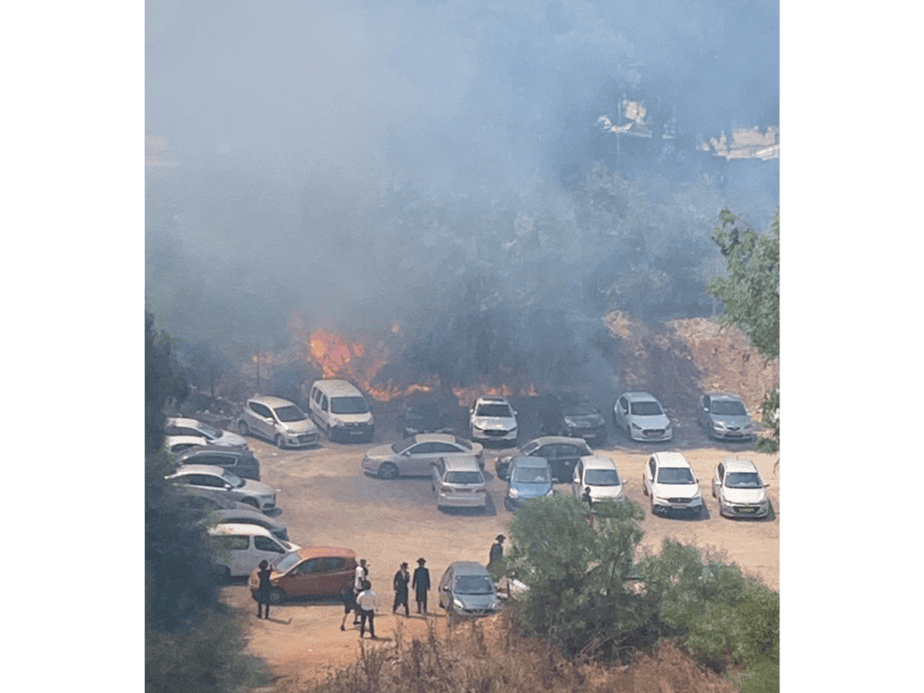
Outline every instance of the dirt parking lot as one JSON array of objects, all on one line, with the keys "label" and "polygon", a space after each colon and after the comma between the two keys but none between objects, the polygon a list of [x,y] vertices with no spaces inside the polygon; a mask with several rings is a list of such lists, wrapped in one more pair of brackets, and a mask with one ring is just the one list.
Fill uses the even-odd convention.
[{"label": "dirt parking lot", "polygon": [[[425,632],[426,620],[412,615],[410,619],[391,615],[391,578],[403,560],[413,568],[418,557],[425,557],[434,583],[452,560],[487,561],[489,548],[498,533],[505,533],[512,515],[503,508],[504,484],[494,475],[494,460],[501,450],[485,450],[489,497],[488,512],[440,511],[434,506],[429,478],[401,478],[389,482],[365,475],[359,463],[369,444],[335,444],[323,439],[319,447],[300,450],[280,450],[265,442],[251,438],[250,444],[261,463],[263,480],[277,489],[277,502],[292,541],[301,545],[328,545],[350,547],[370,562],[370,578],[383,606],[377,622],[377,635],[390,641],[399,627],[409,634]],[[612,458],[628,483],[627,495],[646,508],[642,546],[656,551],[667,536],[702,547],[714,547],[774,589],[779,589],[780,488],[778,472],[772,469],[777,456],[750,452],[745,445],[710,443],[694,424],[688,424],[677,442],[702,444],[698,447],[646,445],[628,442],[622,434],[612,433],[608,443],[594,451]],[[224,589],[225,599],[251,613],[250,649],[268,662],[276,676],[289,681],[312,680],[330,667],[351,662],[358,652],[358,632],[348,627],[344,633],[339,630],[343,607],[336,603],[296,602],[274,607],[271,620],[258,620],[247,587],[241,581]],[[685,454],[700,481],[708,512],[704,520],[651,517],[641,483],[643,465],[652,451],[677,448]],[[753,460],[768,483],[774,513],[763,521],[733,521],[721,517],[710,491],[710,481],[717,462],[737,454]],[[393,425],[377,413],[376,444],[396,440]],[[569,485],[557,485],[558,492],[571,493]],[[431,591],[431,611],[436,611],[435,591]],[[430,621],[445,624],[441,612]]]}]

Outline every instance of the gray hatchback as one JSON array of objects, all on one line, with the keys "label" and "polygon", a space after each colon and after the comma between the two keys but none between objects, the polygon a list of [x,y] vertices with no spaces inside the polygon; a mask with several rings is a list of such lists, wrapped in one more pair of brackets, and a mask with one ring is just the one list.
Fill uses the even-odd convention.
[{"label": "gray hatchback", "polygon": [[486,567],[479,563],[468,561],[452,562],[441,578],[438,589],[439,605],[451,615],[460,616],[484,616],[496,613],[498,606],[498,599],[496,591]]}]

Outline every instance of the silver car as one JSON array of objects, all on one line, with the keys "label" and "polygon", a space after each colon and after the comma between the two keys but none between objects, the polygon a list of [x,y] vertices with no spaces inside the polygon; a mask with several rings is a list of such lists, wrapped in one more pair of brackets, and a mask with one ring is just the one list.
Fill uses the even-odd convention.
[{"label": "silver car", "polygon": [[710,438],[731,440],[750,441],[754,439],[754,428],[753,423],[740,398],[729,394],[714,393],[701,396],[698,421],[704,427]]},{"label": "silver car", "polygon": [[621,478],[614,462],[610,458],[593,456],[586,456],[580,458],[575,467],[572,482],[572,489],[576,498],[582,499],[586,489],[589,489],[591,502],[607,500],[621,501],[626,499],[625,490],[626,481]]},{"label": "silver car", "polygon": [[490,615],[498,611],[499,603],[497,593],[486,567],[479,563],[470,561],[459,561],[451,563],[440,580],[438,591],[439,606],[453,616],[481,616]]},{"label": "silver car", "polygon": [[210,445],[237,447],[247,447],[247,441],[237,434],[222,430],[193,418],[183,418],[171,417],[166,419],[166,435],[171,436],[195,436],[205,438]]},{"label": "silver car", "polygon": [[381,445],[368,450],[361,463],[363,469],[384,479],[394,479],[400,476],[429,476],[431,472],[431,465],[441,458],[457,457],[461,456],[477,458],[480,468],[484,466],[482,445],[462,439],[450,434],[417,434],[390,445]]},{"label": "silver car", "polygon": [[672,437],[672,426],[660,402],[651,394],[644,392],[626,392],[621,395],[614,406],[613,417],[614,425],[625,430],[630,439],[636,441],[670,441]]},{"label": "silver car", "polygon": [[242,436],[252,434],[274,442],[280,448],[305,446],[317,443],[319,438],[318,428],[298,406],[287,400],[278,397],[258,395],[248,400],[238,420],[238,430]]},{"label": "silver car", "polygon": [[718,500],[721,515],[727,517],[768,517],[770,508],[770,504],[766,491],[768,485],[762,479],[756,467],[752,461],[744,459],[726,459],[717,466],[712,481],[712,495]]},{"label": "silver car", "polygon": [[478,507],[485,511],[487,504],[487,492],[485,478],[475,457],[446,457],[438,460],[432,467],[431,487],[438,508],[449,507]]},{"label": "silver car", "polygon": [[275,509],[276,505],[275,491],[272,487],[262,482],[242,478],[232,472],[216,466],[192,464],[181,467],[175,472],[164,477],[170,482],[182,488],[202,489],[223,492],[234,500],[256,507],[264,512]]}]

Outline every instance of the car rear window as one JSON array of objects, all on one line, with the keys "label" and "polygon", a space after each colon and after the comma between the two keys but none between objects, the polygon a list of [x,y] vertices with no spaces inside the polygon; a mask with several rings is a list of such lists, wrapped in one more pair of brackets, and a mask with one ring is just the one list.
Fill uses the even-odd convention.
[{"label": "car rear window", "polygon": [[472,471],[451,471],[446,474],[444,481],[447,483],[462,484],[479,484],[484,483],[484,478],[480,472]]}]

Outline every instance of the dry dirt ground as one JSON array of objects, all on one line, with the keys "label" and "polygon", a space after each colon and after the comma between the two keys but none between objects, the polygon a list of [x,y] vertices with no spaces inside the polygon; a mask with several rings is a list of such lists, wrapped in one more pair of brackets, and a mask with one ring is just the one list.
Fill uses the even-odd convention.
[{"label": "dry dirt ground", "polygon": [[[705,390],[727,390],[741,394],[753,416],[757,413],[762,392],[778,378],[778,364],[767,364],[751,352],[746,339],[735,331],[719,331],[713,321],[677,321],[654,330],[614,313],[606,322],[619,342],[622,381],[630,388],[635,381],[659,392],[678,424],[674,444],[664,446],[630,443],[622,433],[612,431],[608,443],[594,451],[612,458],[626,480],[628,496],[646,508],[642,546],[656,552],[667,537],[702,547],[713,547],[774,589],[779,590],[780,488],[779,470],[773,467],[778,456],[751,452],[746,445],[710,442],[692,419],[694,396]],[[368,444],[335,444],[322,439],[320,447],[301,450],[280,450],[262,440],[250,439],[250,444],[261,463],[263,480],[277,489],[277,503],[293,543],[350,547],[370,562],[370,577],[382,605],[376,624],[378,637],[392,642],[399,627],[407,635],[424,635],[428,622],[421,616],[393,616],[391,578],[403,560],[413,568],[418,557],[426,558],[434,584],[451,561],[473,560],[485,563],[495,535],[506,531],[512,515],[503,509],[504,483],[495,477],[493,459],[501,450],[486,450],[489,498],[487,513],[445,512],[435,508],[428,478],[401,478],[389,482],[364,475],[359,463]],[[247,586],[239,582],[224,588],[224,599],[251,614],[249,649],[268,663],[279,685],[314,680],[333,668],[354,662],[359,652],[358,629],[339,630],[343,609],[338,603],[296,602],[274,607],[270,620],[258,620]],[[650,516],[642,491],[642,468],[651,452],[664,448],[682,450],[700,481],[708,511],[704,519],[690,520]],[[716,463],[736,454],[753,460],[767,483],[774,513],[763,521],[733,521],[721,517],[709,487]],[[394,407],[374,406],[377,427],[374,445],[395,440]],[[447,621],[436,605],[435,591],[431,591],[431,622],[444,629]],[[531,401],[522,401],[513,404],[529,422]],[[533,438],[527,424],[519,442]],[[570,486],[558,485],[557,491],[570,493]]]}]

